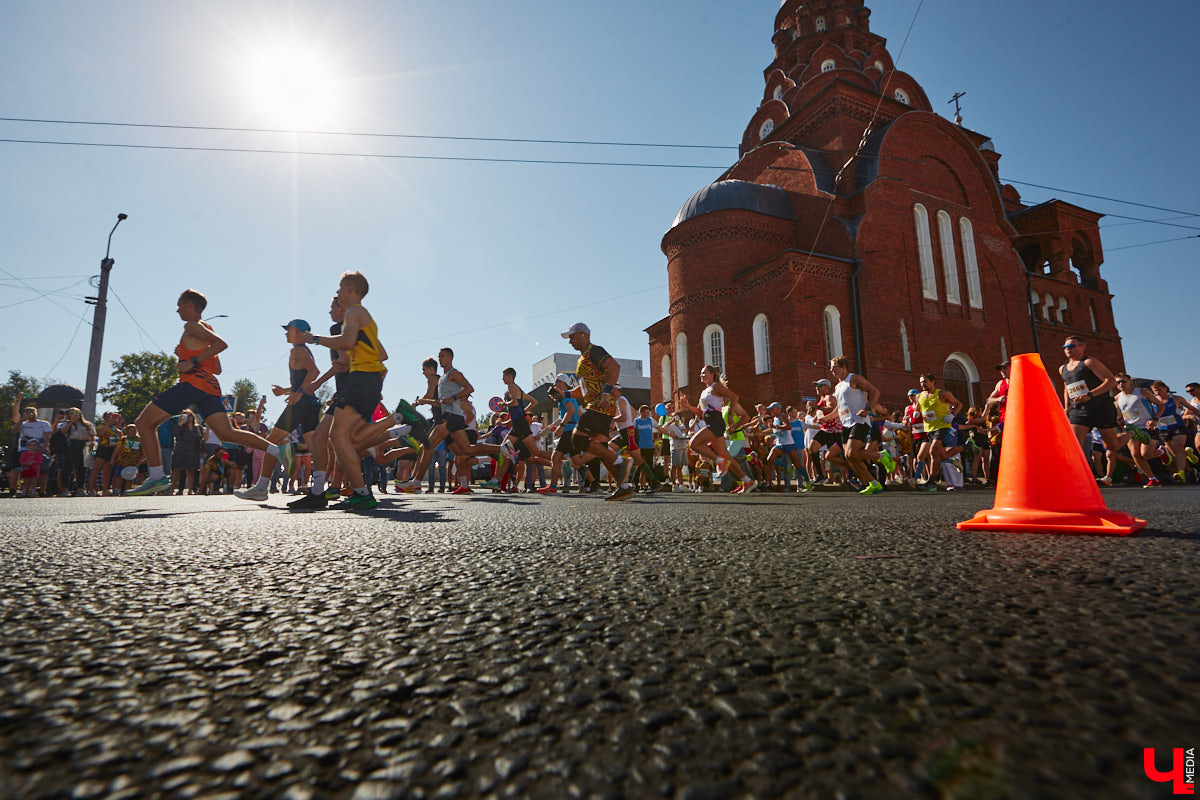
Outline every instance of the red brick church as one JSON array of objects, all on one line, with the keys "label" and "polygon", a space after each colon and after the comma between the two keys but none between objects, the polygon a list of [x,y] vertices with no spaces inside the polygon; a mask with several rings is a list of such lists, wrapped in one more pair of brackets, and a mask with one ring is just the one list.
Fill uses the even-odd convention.
[{"label": "red brick church", "polygon": [[648,328],[652,395],[656,400],[686,388],[695,402],[704,363],[720,365],[744,401],[797,403],[827,371],[828,358],[843,354],[882,391],[885,405],[897,409],[922,372],[935,373],[965,404],[981,404],[998,376],[994,366],[1013,354],[1039,351],[1051,369],[1064,361],[1060,345],[1067,333],[1078,333],[1112,370],[1124,368],[1107,284],[1101,277],[1100,214],[1055,199],[1030,207],[999,177],[999,154],[988,137],[941,118],[914,77],[895,69],[883,38],[870,32],[864,0],[785,0],[775,20],[775,59],[765,71],[764,95],[743,136],[737,163],[683,204],[661,244],[668,261],[669,315]]}]

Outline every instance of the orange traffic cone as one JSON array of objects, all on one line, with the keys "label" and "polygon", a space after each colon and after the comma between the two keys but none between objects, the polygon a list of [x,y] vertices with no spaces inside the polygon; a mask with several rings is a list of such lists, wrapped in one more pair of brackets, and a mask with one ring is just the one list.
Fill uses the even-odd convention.
[{"label": "orange traffic cone", "polygon": [[1021,354],[1011,358],[1011,373],[1006,416],[994,507],[957,526],[961,530],[986,530],[1130,535],[1148,524],[1128,514],[1107,510],[1093,474],[1062,409],[1061,400],[1054,388],[1038,354]]}]

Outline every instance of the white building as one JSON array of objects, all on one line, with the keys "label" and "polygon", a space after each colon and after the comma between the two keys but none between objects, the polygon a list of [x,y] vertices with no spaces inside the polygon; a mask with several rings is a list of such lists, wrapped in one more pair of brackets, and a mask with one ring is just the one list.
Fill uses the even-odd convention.
[{"label": "white building", "polygon": [[[578,353],[555,353],[534,364],[532,368],[532,380],[530,389],[553,382],[559,373],[566,373],[574,377],[578,359]],[[650,390],[650,378],[643,375],[643,362],[640,360],[615,358],[621,368],[619,382],[623,387]]]}]

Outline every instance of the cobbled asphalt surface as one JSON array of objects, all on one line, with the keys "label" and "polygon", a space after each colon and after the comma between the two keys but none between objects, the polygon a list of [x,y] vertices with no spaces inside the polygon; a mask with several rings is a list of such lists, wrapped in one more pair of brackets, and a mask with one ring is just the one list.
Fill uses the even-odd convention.
[{"label": "cobbled asphalt surface", "polygon": [[990,493],[782,496],[659,495],[614,505],[589,496],[387,496],[376,513],[288,513],[280,495],[261,506],[230,497],[0,500],[0,795],[6,798],[93,797],[251,798],[658,797],[687,799],[750,797],[1168,797],[1170,789],[1143,776],[1142,748],[1192,747],[1200,745],[1200,556],[1199,487],[1105,491],[1109,506],[1148,518],[1150,529],[1129,538],[956,532],[953,524],[992,504]]}]

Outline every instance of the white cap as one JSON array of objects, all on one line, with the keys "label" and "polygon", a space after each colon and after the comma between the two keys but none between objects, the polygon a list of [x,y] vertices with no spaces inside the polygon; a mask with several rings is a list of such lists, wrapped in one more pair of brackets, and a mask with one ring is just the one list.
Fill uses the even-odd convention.
[{"label": "white cap", "polygon": [[571,375],[567,373],[560,373],[556,376],[555,383],[561,383],[568,389],[574,388],[575,382]]},{"label": "white cap", "polygon": [[569,338],[572,334],[580,332],[590,334],[590,328],[585,324],[581,322],[577,322],[570,327],[567,331],[561,334],[562,338]]},{"label": "white cap", "polygon": [[832,386],[829,380],[825,379],[821,379],[817,381],[816,380],[815,385],[818,386]]}]

